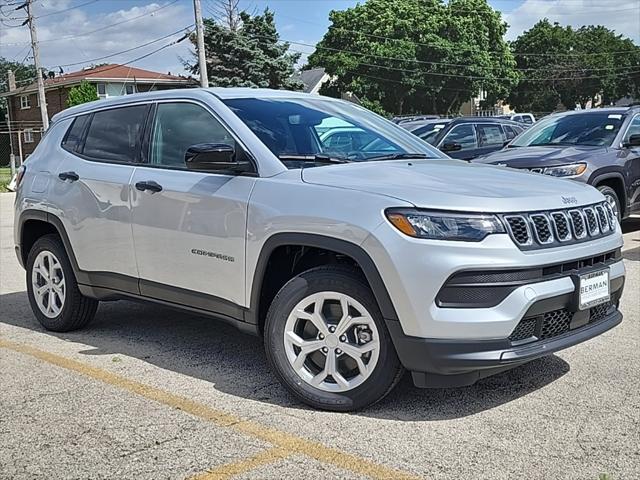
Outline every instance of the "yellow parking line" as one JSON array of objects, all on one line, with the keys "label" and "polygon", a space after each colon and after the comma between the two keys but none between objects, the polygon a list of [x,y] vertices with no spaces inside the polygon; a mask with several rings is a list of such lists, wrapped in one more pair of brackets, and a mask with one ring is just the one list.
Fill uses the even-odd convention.
[{"label": "yellow parking line", "polygon": [[242,474],[252,470],[258,467],[266,465],[288,457],[293,453],[289,450],[276,447],[268,449],[254,456],[231,463],[225,464],[211,469],[205,472],[190,477],[189,480],[226,480],[236,475]]},{"label": "yellow parking line", "polygon": [[89,365],[23,344],[16,343],[0,339],[0,347],[26,354],[38,359],[133,393],[180,410],[223,427],[227,427],[271,443],[279,450],[305,455],[315,459],[358,474],[380,479],[413,479],[418,477],[407,472],[391,468],[355,455],[345,453],[337,449],[259,424],[210,407],[154,387],[137,382]]}]

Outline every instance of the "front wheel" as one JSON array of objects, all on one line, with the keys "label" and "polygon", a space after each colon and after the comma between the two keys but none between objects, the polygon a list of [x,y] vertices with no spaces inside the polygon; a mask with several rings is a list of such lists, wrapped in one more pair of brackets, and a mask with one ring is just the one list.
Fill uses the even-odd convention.
[{"label": "front wheel", "polygon": [[622,213],[621,204],[617,194],[614,189],[606,185],[602,185],[597,187],[600,192],[604,195],[607,201],[611,207],[619,223],[622,221]]},{"label": "front wheel", "polygon": [[268,360],[273,370],[285,387],[299,399],[315,408],[338,411],[351,411],[373,404],[389,393],[401,377],[403,370],[372,292],[363,277],[354,269],[344,266],[325,266],[311,269],[293,278],[280,290],[269,309],[265,325],[265,344]]}]

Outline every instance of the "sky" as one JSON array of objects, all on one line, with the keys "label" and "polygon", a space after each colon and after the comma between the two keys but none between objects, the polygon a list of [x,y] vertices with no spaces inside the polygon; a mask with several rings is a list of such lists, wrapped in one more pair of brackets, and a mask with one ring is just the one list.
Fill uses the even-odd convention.
[{"label": "sky", "polygon": [[[193,0],[33,0],[41,52],[41,62],[48,70],[72,72],[92,63],[123,63],[151,54],[131,65],[161,72],[184,73],[181,58],[191,59],[191,44],[185,41],[152,54],[154,51],[180,38],[193,24]],[[514,39],[540,19],[546,17],[561,24],[574,26],[601,24],[640,43],[640,0],[489,0],[490,5],[502,12],[504,20],[510,25],[506,39]],[[241,7],[250,11],[260,11],[267,7],[274,11],[281,39],[293,42],[290,49],[304,53],[303,60],[313,49],[312,45],[321,39],[329,24],[328,15],[331,10],[345,9],[358,4],[356,0],[241,0]],[[22,63],[32,63],[28,26],[19,26],[24,13],[14,10],[17,0],[0,0],[0,56]],[[210,16],[216,0],[202,0],[204,16]],[[132,49],[124,53],[112,54]]]}]

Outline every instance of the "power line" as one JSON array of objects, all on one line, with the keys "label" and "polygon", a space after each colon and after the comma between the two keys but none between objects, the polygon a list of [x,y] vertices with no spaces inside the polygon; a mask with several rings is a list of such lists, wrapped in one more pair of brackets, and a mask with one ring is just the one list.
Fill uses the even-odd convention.
[{"label": "power line", "polygon": [[35,17],[36,19],[41,18],[47,17],[55,15],[79,8],[98,2],[100,0],[91,0],[84,3],[67,8],[62,10],[56,11],[41,15]]},{"label": "power line", "polygon": [[[445,48],[442,43],[430,42],[427,43],[375,34],[368,33],[357,30],[348,29],[341,27],[337,27],[330,25],[327,31],[335,30],[362,36],[384,40],[388,40],[418,46]],[[582,56],[586,55],[593,56],[616,54],[626,54],[636,52],[639,50],[624,50],[618,51],[586,54],[576,53],[561,53],[519,52],[510,52],[515,56],[551,56],[556,57],[560,56],[565,57]],[[320,23],[279,14],[279,17],[286,18],[300,22],[318,26],[325,26]],[[502,50],[486,50],[482,53],[502,54]],[[640,9],[640,2],[638,5],[635,9]],[[453,45],[454,48],[461,48],[456,45]],[[467,51],[473,51],[468,48]],[[614,10],[617,12],[622,10]],[[306,46],[313,46],[306,44]],[[290,41],[289,43],[295,43]]]},{"label": "power line", "polygon": [[[412,58],[404,58],[379,55],[329,47],[318,45],[313,45],[305,43],[282,39],[280,42],[284,42],[295,45],[300,45],[314,48],[322,50],[327,50],[339,53],[348,53],[353,55],[357,55],[365,57],[370,57],[401,62],[405,62],[419,64],[433,65],[451,67],[462,67],[469,68],[473,65],[456,64],[452,64],[441,62],[436,62],[420,60]],[[567,70],[559,69],[554,69],[557,71],[583,71],[584,69]],[[548,69],[541,68],[540,71],[548,71]],[[624,68],[635,68],[633,65],[628,67],[621,67]],[[453,76],[463,76],[461,75],[450,75]],[[307,52],[297,52],[300,53],[309,53]],[[588,70],[597,70],[595,69],[587,69]]]},{"label": "power line", "polygon": [[[362,62],[358,62],[358,66],[364,66],[374,68],[378,68],[395,71],[409,73],[416,73],[426,75],[440,76],[458,78],[462,78],[474,80],[514,80],[514,79],[507,77],[480,76],[474,75],[465,75],[436,72],[431,72],[418,69],[413,69],[413,70],[369,63]],[[573,80],[579,80],[595,78],[601,78],[601,76],[585,76],[581,77],[560,77],[556,78],[552,77],[548,78],[523,78],[517,80],[521,81],[550,81]],[[640,69],[635,71],[625,72],[617,74],[613,74],[613,76],[622,76],[640,73]]]},{"label": "power line", "polygon": [[[168,3],[156,9],[146,12],[143,14],[118,22],[99,28],[94,30],[68,36],[60,37],[46,40],[42,40],[38,43],[47,43],[78,38],[100,32],[119,25],[137,20],[138,19],[153,14],[177,3],[180,0],[173,0]],[[23,45],[27,42],[16,42],[4,44],[6,46],[18,46]]]}]

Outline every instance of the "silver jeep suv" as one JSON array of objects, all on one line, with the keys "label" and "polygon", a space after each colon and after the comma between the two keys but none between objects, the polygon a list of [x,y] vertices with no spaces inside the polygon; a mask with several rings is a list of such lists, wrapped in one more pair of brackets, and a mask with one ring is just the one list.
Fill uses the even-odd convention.
[{"label": "silver jeep suv", "polygon": [[[389,121],[351,103],[301,93],[247,89],[196,89],[150,93],[99,101],[69,109],[55,116],[50,130],[22,168],[15,207],[15,239],[17,256],[26,269],[28,294],[35,316],[46,329],[65,332],[85,326],[95,314],[99,301],[122,299],[148,300],[225,320],[245,331],[263,336],[269,364],[281,382],[299,399],[317,408],[346,411],[361,408],[385,397],[407,368],[419,387],[460,386],[597,336],[623,319],[617,308],[624,284],[620,228],[605,198],[593,187],[529,173],[453,160]],[[322,135],[339,129],[359,135]]]}]

